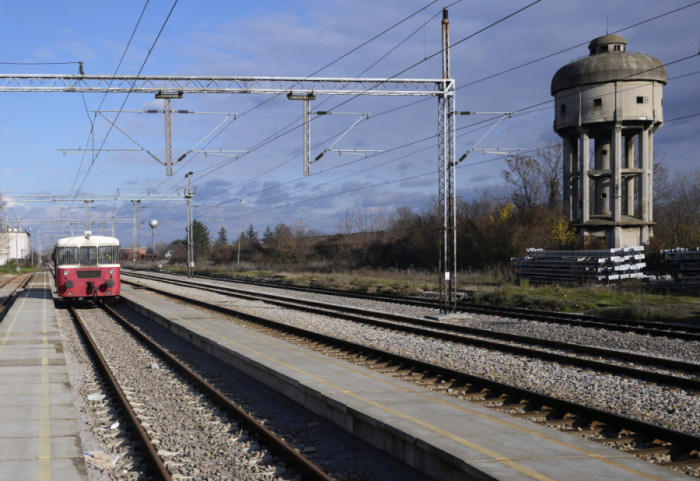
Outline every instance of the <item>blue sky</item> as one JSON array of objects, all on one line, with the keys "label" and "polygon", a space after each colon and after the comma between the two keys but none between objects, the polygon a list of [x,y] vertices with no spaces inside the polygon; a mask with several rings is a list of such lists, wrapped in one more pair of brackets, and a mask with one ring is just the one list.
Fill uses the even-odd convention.
[{"label": "blue sky", "polygon": [[[173,102],[173,109],[237,114],[237,119],[201,144],[207,150],[251,150],[270,137],[279,138],[237,159],[200,154],[175,165],[173,177],[165,177],[165,168],[145,153],[108,150],[139,148],[115,128],[92,111],[162,109],[162,102],[149,94],[112,95],[68,93],[2,93],[0,103],[0,141],[4,147],[0,191],[6,198],[6,215],[11,223],[43,233],[42,243],[85,221],[85,205],[12,200],[16,195],[115,195],[143,199],[139,243],[144,246],[151,238],[149,219],[158,218],[157,239],[162,242],[185,237],[185,203],[148,201],[147,194],[182,195],[189,170],[196,190],[194,217],[207,225],[213,235],[224,225],[231,241],[237,237],[239,222],[261,232],[280,223],[304,225],[325,233],[334,233],[345,210],[390,214],[399,206],[422,210],[437,193],[437,101],[386,97],[356,98],[336,108],[346,97],[318,98],[311,109],[370,114],[334,146],[340,149],[370,149],[384,152],[366,157],[330,152],[312,166],[312,176],[303,177],[301,129],[280,136],[286,126],[301,124],[301,103],[262,95],[190,95]],[[450,35],[453,44],[531,3],[527,1],[340,1],[188,1],[150,0],[118,73],[153,75],[308,76],[422,8],[415,16],[315,75],[327,77],[390,77],[417,63],[400,77],[429,79],[441,77],[440,56],[420,62],[439,50],[441,9],[450,5]],[[587,54],[586,43],[598,36],[619,31],[628,40],[628,51],[646,53],[669,63],[697,53],[700,46],[700,4],[691,1],[617,0],[578,2],[544,0],[452,48],[452,76],[459,87],[456,100],[458,110],[522,113],[503,122],[482,141],[480,147],[533,149],[556,141],[549,82],[558,68]],[[5,2],[1,23],[6,40],[0,50],[0,73],[77,73],[77,65],[44,63],[83,61],[86,74],[114,74],[146,1],[89,1]],[[664,91],[665,124],[655,135],[655,153],[673,173],[698,168],[700,120],[700,56],[668,66],[669,82]],[[458,192],[467,199],[502,186],[503,157],[472,152],[457,172]],[[122,112],[116,125],[157,157],[164,158],[163,116]],[[177,158],[202,140],[225,117],[209,114],[173,115],[173,157]],[[349,114],[315,118],[311,124],[312,159],[330,145],[358,118]],[[458,117],[457,156],[471,148],[487,130],[469,126],[490,116]],[[91,220],[131,219],[130,201],[92,203]],[[62,153],[61,149],[91,148],[103,144],[105,149],[95,158]],[[116,233],[123,245],[132,245],[131,225],[116,223]],[[495,77],[491,76],[551,54],[545,59]],[[686,5],[687,9],[627,28]],[[31,220],[64,219],[61,225]]]}]

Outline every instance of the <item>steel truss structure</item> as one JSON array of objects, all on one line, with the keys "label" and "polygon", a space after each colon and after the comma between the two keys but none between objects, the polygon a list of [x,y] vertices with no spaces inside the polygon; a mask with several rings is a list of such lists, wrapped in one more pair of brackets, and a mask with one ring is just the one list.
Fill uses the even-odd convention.
[{"label": "steel truss structure", "polygon": [[[185,94],[253,94],[286,95],[291,99],[304,97],[311,100],[320,95],[365,96],[432,96],[438,98],[438,198],[443,221],[439,267],[440,277],[440,295],[444,311],[452,310],[456,302],[456,275],[455,122],[455,81],[450,78],[449,59],[449,26],[446,7],[443,11],[442,32],[443,78],[437,79],[269,77],[237,76],[150,76],[7,74],[0,74],[0,92],[67,92],[100,93],[150,93],[159,98],[178,98]],[[76,197],[66,196],[65,201],[77,201]],[[192,193],[189,187],[186,196],[190,201]],[[305,114],[309,109],[309,101],[305,101]],[[166,118],[166,136],[169,123]],[[305,128],[309,121],[305,116]]]},{"label": "steel truss structure", "polygon": [[397,79],[375,78],[327,78],[224,76],[146,76],[76,75],[14,74],[0,74],[0,92],[66,92],[111,93],[193,94],[197,93],[222,94],[265,94],[312,93],[316,95],[361,95],[384,96],[436,96],[453,89],[453,79]]}]

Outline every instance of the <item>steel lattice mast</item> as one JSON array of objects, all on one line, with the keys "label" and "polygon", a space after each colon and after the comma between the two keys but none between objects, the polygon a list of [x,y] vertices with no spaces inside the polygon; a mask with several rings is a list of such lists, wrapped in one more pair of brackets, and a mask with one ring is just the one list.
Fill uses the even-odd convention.
[{"label": "steel lattice mast", "polygon": [[[456,113],[454,84],[438,97],[438,206],[443,222],[440,239],[441,249],[441,257],[439,263],[439,271],[440,297],[443,311],[447,312],[453,309],[456,303],[456,217],[455,140],[455,117]],[[443,11],[442,30],[442,56],[443,76],[446,82],[450,77],[449,29],[448,11],[446,7]]]},{"label": "steel lattice mast", "polygon": [[[447,311],[453,309],[456,299],[456,247],[455,138],[455,85],[450,76],[447,8],[443,12],[442,33],[443,79],[363,78],[275,77],[239,76],[172,76],[84,75],[82,71],[77,75],[19,74],[0,74],[0,92],[142,93],[149,93],[161,98],[180,98],[185,94],[253,94],[286,95],[290,98],[302,96],[311,99],[323,95],[362,96],[399,96],[438,97],[438,201],[443,222],[441,241],[440,272],[440,293],[443,309]],[[169,139],[168,105],[166,101],[166,138]],[[166,165],[167,173],[172,174],[172,159]],[[194,193],[189,187],[186,197],[189,202]],[[192,264],[191,252],[188,252],[188,265]],[[308,132],[305,128],[305,139],[308,143]],[[188,214],[188,225],[191,229],[191,219]],[[308,129],[308,119],[304,124]]]}]

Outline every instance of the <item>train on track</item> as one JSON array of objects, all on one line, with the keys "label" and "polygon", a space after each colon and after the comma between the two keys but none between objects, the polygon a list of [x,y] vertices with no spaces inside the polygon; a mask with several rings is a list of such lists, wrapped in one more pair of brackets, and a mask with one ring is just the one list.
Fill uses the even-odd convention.
[{"label": "train on track", "polygon": [[93,299],[118,296],[120,292],[120,246],[118,238],[103,236],[95,236],[88,230],[83,235],[58,239],[53,254],[53,259],[55,267],[55,282],[58,295],[65,299]]}]

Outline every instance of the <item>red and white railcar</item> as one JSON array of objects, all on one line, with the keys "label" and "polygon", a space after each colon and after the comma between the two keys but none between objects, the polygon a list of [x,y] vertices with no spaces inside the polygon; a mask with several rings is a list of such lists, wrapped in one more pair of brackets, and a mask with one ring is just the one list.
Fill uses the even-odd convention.
[{"label": "red and white railcar", "polygon": [[104,236],[94,236],[90,231],[86,231],[83,236],[68,237],[58,240],[54,250],[55,280],[58,295],[63,298],[83,299],[88,298],[98,298],[118,296],[120,292],[120,271],[119,256],[120,246],[117,238]]}]

